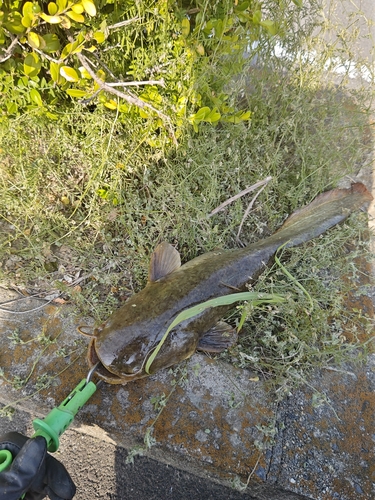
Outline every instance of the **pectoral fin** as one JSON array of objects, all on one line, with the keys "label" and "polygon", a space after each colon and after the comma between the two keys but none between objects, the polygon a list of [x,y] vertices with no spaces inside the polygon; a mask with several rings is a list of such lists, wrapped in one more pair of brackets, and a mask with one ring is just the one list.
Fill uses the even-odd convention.
[{"label": "pectoral fin", "polygon": [[148,278],[149,282],[157,281],[178,269],[181,265],[181,261],[179,252],[171,245],[166,242],[161,242],[155,249],[151,257],[149,269],[149,273]]},{"label": "pectoral fin", "polygon": [[217,353],[219,353],[232,346],[237,342],[237,331],[225,322],[218,322],[215,326],[208,330],[200,340],[196,350]]}]

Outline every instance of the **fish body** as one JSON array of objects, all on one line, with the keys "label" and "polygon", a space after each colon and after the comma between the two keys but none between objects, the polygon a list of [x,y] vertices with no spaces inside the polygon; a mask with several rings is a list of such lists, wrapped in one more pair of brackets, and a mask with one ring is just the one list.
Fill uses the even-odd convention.
[{"label": "fish body", "polygon": [[[355,183],[348,189],[336,189],[319,195],[312,203],[293,213],[276,233],[265,239],[241,249],[212,251],[195,258],[181,266],[179,254],[172,246],[165,242],[158,245],[151,258],[148,283],[145,288],[133,296],[120,308],[113,313],[103,325],[94,331],[88,352],[89,366],[99,363],[96,372],[106,383],[123,384],[149,375],[145,369],[146,361],[172,322],[182,311],[213,298],[245,290],[247,285],[256,280],[281,246],[292,247],[308,241],[347,218],[350,213],[359,208],[372,197],[363,184]],[[231,343],[227,336],[231,328],[220,320],[229,306],[207,308],[195,316],[180,323],[172,329],[151,366],[150,374],[173,365],[191,356],[199,346],[206,350],[221,351]]]}]

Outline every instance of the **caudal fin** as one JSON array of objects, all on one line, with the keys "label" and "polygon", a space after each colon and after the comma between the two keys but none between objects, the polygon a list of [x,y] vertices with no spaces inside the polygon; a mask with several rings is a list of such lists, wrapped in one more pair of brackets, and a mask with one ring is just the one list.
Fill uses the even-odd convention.
[{"label": "caudal fin", "polygon": [[353,183],[349,189],[336,189],[323,193],[315,198],[310,204],[294,212],[274,235],[280,240],[287,242],[285,246],[294,246],[308,241],[313,238],[318,236],[330,228],[346,219],[351,213],[359,209],[373,199],[372,195],[362,183]]}]

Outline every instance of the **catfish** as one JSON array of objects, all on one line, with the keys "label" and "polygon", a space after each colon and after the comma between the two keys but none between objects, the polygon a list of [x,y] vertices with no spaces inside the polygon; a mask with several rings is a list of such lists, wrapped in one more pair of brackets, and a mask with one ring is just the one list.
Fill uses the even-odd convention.
[{"label": "catfish", "polygon": [[214,250],[199,256],[182,265],[178,251],[170,243],[163,242],[157,246],[151,257],[147,284],[144,289],[130,297],[124,305],[113,313],[100,327],[94,329],[88,350],[88,363],[91,368],[96,365],[95,371],[100,378],[111,384],[122,384],[142,378],[189,358],[197,349],[219,352],[227,348],[235,342],[236,336],[234,329],[220,320],[230,306],[212,307],[204,310],[197,315],[180,323],[171,330],[147,373],[144,367],[147,360],[176,316],[184,310],[213,298],[245,290],[247,286],[255,281],[273,258],[279,247],[294,247],[315,238],[347,218],[351,212],[359,209],[374,198],[362,183],[353,183],[349,189],[336,189],[320,194],[308,205],[294,212],[284,223],[278,231],[269,237],[243,248],[228,250]]}]

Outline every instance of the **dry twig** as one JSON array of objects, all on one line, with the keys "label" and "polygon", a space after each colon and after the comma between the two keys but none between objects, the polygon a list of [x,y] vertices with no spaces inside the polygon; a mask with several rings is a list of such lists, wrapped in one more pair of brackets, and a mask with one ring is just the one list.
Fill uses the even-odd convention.
[{"label": "dry twig", "polygon": [[242,191],[236,195],[230,198],[224,202],[219,206],[212,211],[208,216],[209,219],[211,217],[220,211],[228,205],[239,198],[253,191],[259,187],[264,186],[268,184],[272,178],[271,175],[263,180],[258,182]]},{"label": "dry twig", "polygon": [[171,136],[175,144],[177,145],[177,142],[172,126],[171,126],[169,117],[148,103],[143,101],[135,95],[127,94],[123,92],[118,90],[104,81],[98,77],[93,69],[92,69],[86,56],[81,53],[76,53],[76,55],[82,65],[87,71],[100,88],[102,90],[121,98],[130,104],[138,107],[142,109],[149,109],[166,122],[168,127],[170,131]]}]

